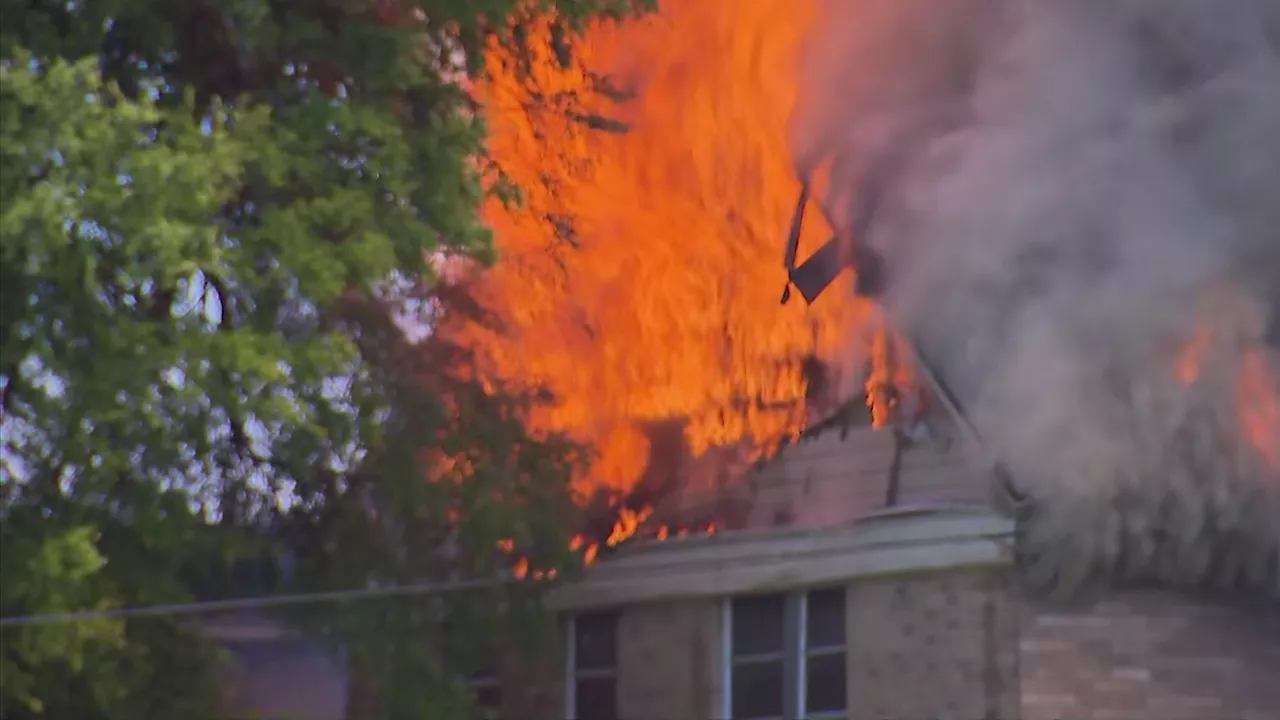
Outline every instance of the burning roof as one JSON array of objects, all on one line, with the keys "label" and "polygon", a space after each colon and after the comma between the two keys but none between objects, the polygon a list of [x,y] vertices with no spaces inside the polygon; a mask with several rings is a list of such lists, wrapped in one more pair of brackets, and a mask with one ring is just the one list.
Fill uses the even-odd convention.
[{"label": "burning roof", "polygon": [[[828,165],[826,199],[846,220],[833,223],[855,236],[844,241],[879,256],[884,285],[876,297],[895,330],[933,361],[919,376],[944,380],[963,425],[971,418],[981,462],[1016,480],[1030,573],[1045,584],[1072,587],[1089,577],[1257,588],[1280,594],[1280,354],[1273,338],[1280,296],[1280,220],[1273,198],[1280,196],[1280,93],[1255,91],[1280,84],[1280,7],[1271,2],[1233,2],[1229,13],[1213,1],[1087,3],[985,0],[942,4],[920,1],[832,0],[810,46],[793,135],[803,168]],[[791,276],[796,285],[831,274],[799,272]],[[868,202],[880,205],[873,222],[865,221]]]},{"label": "burning roof", "polygon": [[[883,426],[923,387],[935,405],[949,395],[981,434],[983,471],[1002,461],[1024,501],[1026,539],[1055,577],[1070,579],[1099,571],[1127,576],[1274,583],[1280,539],[1280,352],[1266,341],[1279,299],[1280,99],[1257,88],[1280,87],[1277,5],[1266,0],[1084,3],[1056,1],[666,0],[654,17],[595,23],[579,39],[555,37],[549,24],[533,23],[519,48],[489,48],[490,79],[479,90],[488,111],[494,165],[524,190],[522,205],[490,205],[500,260],[468,288],[496,324],[447,319],[437,331],[472,351],[486,380],[542,390],[547,401],[528,418],[537,429],[570,434],[598,452],[578,487],[610,531],[656,523],[700,486],[712,494],[831,413],[869,400]],[[799,191],[798,165],[827,212],[812,214],[799,233],[796,258],[809,258],[835,231],[878,255],[884,270],[876,302],[855,296],[841,278],[812,304],[777,304],[778,248]],[[882,198],[874,225],[860,220],[869,197]],[[924,352],[933,372],[921,374],[913,357]]]},{"label": "burning roof", "polygon": [[[654,459],[654,429],[676,425],[691,457],[734,445],[756,458],[781,439],[802,431],[806,421],[806,364],[814,358],[830,363],[842,356],[857,308],[839,295],[811,308],[779,308],[770,288],[779,280],[777,233],[785,225],[796,183],[784,132],[795,87],[795,51],[812,22],[815,7],[779,0],[733,4],[671,0],[653,17],[592,25],[583,37],[563,41],[557,54],[550,25],[532,24],[521,52],[495,46],[489,50],[490,80],[481,90],[489,116],[493,162],[524,192],[521,205],[488,207],[501,259],[471,287],[478,300],[502,321],[500,330],[464,323],[440,329],[476,349],[484,373],[502,381],[544,389],[548,402],[532,415],[534,426],[571,434],[595,447],[598,457],[581,482],[584,496],[602,488],[625,491],[635,486]],[[824,230],[815,224],[805,242],[821,239]],[[611,118],[609,129],[582,118]]]}]

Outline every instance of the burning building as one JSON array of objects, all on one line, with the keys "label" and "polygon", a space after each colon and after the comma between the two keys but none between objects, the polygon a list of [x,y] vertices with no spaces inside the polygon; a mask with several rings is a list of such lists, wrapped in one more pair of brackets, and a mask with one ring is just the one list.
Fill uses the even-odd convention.
[{"label": "burning building", "polygon": [[[566,667],[541,712],[579,717],[990,717],[1275,718],[1280,696],[1271,680],[1280,664],[1280,389],[1274,327],[1280,290],[1280,144],[1280,72],[1280,10],[1269,2],[828,0],[824,2],[671,2],[652,18],[597,26],[575,41],[535,37],[532,60],[494,48],[494,156],[531,192],[520,211],[493,210],[504,260],[477,285],[477,297],[506,322],[502,331],[455,327],[485,357],[483,372],[548,389],[553,400],[532,421],[589,439],[601,452],[582,489],[647,493],[644,514],[657,527],[714,498],[715,536],[625,545],[552,600],[567,616]],[[777,304],[778,240],[790,216],[800,174],[820,207],[795,234],[797,265],[790,278],[812,304]]]},{"label": "burning building", "polygon": [[[478,376],[544,393],[528,423],[582,440],[598,452],[578,483],[584,504],[609,510],[598,544],[614,545],[583,578],[548,599],[565,616],[566,641],[556,661],[502,672],[502,718],[1128,718],[1158,720],[1280,717],[1280,366],[1276,338],[1280,297],[1280,6],[1269,0],[743,0],[662,0],[657,15],[592,25],[578,38],[531,20],[513,45],[489,47],[489,78],[478,89],[488,112],[494,169],[523,189],[521,204],[489,206],[500,260],[464,287],[494,323],[444,315],[436,332],[473,351]],[[813,207],[795,234],[797,260],[819,257],[815,284],[792,275],[806,301],[778,305],[780,239],[792,216],[800,176],[808,179]],[[667,527],[716,528],[674,539]]]},{"label": "burning building", "polygon": [[[1007,478],[974,465],[974,447],[944,410],[935,410],[906,427],[874,428],[869,410],[815,428],[733,486],[734,503],[715,497],[716,506],[737,508],[733,529],[622,541],[574,583],[559,585],[546,600],[563,619],[563,643],[536,662],[515,652],[471,681],[494,717],[512,720],[667,718],[968,718],[1052,720],[1063,717],[1198,720],[1208,716],[1272,720],[1280,703],[1274,677],[1280,658],[1280,600],[1273,585],[1212,590],[1210,585],[1134,579],[1116,582],[1101,573],[1074,581],[1035,578],[1046,566],[1063,571],[1062,552],[1089,552],[1089,542],[1072,549],[1053,546],[1060,538],[1042,527],[1057,519],[1029,497],[1011,497]],[[313,668],[324,658],[277,649],[263,670],[262,711],[286,701],[282,688],[313,687],[325,677],[340,688],[344,677]],[[339,698],[328,712],[305,717],[342,717]],[[312,672],[304,682],[283,672]]]},{"label": "burning building", "polygon": [[1273,583],[1214,591],[1208,577],[1199,585],[1149,577],[1120,579],[1101,571],[1068,577],[1091,547],[1044,530],[1061,518],[1027,497],[1010,497],[1007,477],[975,468],[971,445],[945,417],[932,417],[912,433],[873,428],[869,414],[860,426],[829,424],[786,449],[741,486],[750,510],[744,528],[665,542],[636,541],[601,561],[577,584],[558,589],[550,602],[566,615],[565,671],[545,701],[570,717],[876,718],[947,717],[1019,718],[1110,717],[1195,720],[1212,715],[1270,720],[1280,705],[1280,692],[1271,680],[1280,664],[1280,598]]}]

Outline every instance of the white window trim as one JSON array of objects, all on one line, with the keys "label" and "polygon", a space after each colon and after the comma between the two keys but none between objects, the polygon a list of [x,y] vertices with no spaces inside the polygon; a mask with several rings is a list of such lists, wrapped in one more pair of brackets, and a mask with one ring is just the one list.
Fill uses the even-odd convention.
[{"label": "white window trim", "polygon": [[[799,610],[800,623],[798,637],[799,647],[796,660],[796,674],[799,679],[797,687],[797,718],[808,720],[822,720],[846,718],[849,714],[847,692],[846,688],[845,708],[841,710],[809,713],[805,709],[807,705],[807,681],[808,661],[811,656],[844,655],[847,674],[848,652],[848,628],[846,623],[844,641],[839,645],[824,646],[812,651],[808,646],[808,618],[809,596],[814,591],[835,588],[811,588],[800,593]],[[847,588],[840,587],[842,594],[847,593]]]},{"label": "white window trim", "polygon": [[570,615],[565,625],[565,666],[564,670],[565,684],[564,690],[566,718],[573,720],[577,718],[576,697],[576,684],[577,679],[576,670],[576,615]]},{"label": "white window trim", "polygon": [[616,679],[618,672],[617,666],[610,668],[579,670],[576,665],[576,626],[577,618],[576,614],[570,614],[565,625],[565,668],[564,705],[567,719],[574,720],[578,717],[576,703],[577,695],[576,688],[578,679],[604,678],[611,677]]},{"label": "white window trim", "polygon": [[732,634],[732,597],[723,599],[721,617],[721,671],[720,718],[732,719],[732,680],[733,660],[732,651],[733,647]]},{"label": "white window trim", "polygon": [[807,645],[808,625],[808,592],[801,592],[795,602],[797,618],[796,645],[797,645],[794,662],[795,690],[795,706],[793,710],[793,718],[807,718],[805,711],[807,699],[807,666],[808,650]]},{"label": "white window trim", "polygon": [[[847,706],[844,710],[809,713],[805,711],[807,700],[807,661],[810,655],[825,655],[843,653],[847,659],[848,648],[847,627],[845,642],[839,646],[823,647],[811,652],[807,646],[808,600],[811,592],[827,589],[823,586],[787,592],[765,593],[784,596],[784,625],[796,623],[791,639],[793,647],[784,647],[783,656],[784,674],[784,692],[791,689],[784,701],[784,717],[775,720],[819,720],[845,718],[850,712]],[[731,596],[723,599],[721,604],[722,612],[721,645],[722,663],[720,717],[733,719],[733,669],[736,659],[733,653],[733,624],[732,617],[734,600],[742,596]]]}]

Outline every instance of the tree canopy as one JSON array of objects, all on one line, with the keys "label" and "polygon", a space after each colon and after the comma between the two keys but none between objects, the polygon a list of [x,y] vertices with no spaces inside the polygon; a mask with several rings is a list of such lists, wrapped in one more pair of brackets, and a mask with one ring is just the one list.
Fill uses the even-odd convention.
[{"label": "tree canopy", "polygon": [[[483,118],[461,79],[480,71],[480,46],[494,37],[513,43],[522,13],[544,9],[508,0],[468,3],[161,0],[84,2],[3,0],[0,9],[0,244],[0,614],[6,617],[187,600],[196,594],[236,595],[225,569],[243,555],[296,558],[295,588],[343,588],[494,573],[521,557],[535,570],[570,567],[567,483],[577,449],[555,438],[532,438],[519,421],[522,398],[469,381],[464,357],[430,337],[433,271],[440,257],[490,258],[492,246],[477,210],[486,192],[509,191],[485,164]],[[103,620],[3,628],[0,662],[0,715],[9,718],[215,717],[212,659],[181,618]],[[466,705],[454,684],[420,648],[448,611],[451,646],[473,638],[481,626],[502,632],[492,611],[520,606],[505,590],[445,606],[406,601],[376,610],[294,614],[345,645],[355,669],[377,679],[381,717],[407,718]],[[591,15],[629,10],[624,0],[571,0],[554,8],[566,33]]]}]

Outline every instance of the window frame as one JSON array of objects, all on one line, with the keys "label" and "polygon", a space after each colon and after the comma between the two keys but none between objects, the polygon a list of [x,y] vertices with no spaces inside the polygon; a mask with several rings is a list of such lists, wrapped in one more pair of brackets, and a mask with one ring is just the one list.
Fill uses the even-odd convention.
[{"label": "window frame", "polygon": [[[467,674],[462,677],[462,683],[472,695],[472,701],[478,709],[489,715],[496,716],[502,712],[503,694],[503,685],[500,672],[484,672]],[[480,692],[489,689],[497,690],[497,707],[489,707],[480,701]]]},{"label": "window frame", "polygon": [[849,642],[847,621],[841,643],[810,648],[808,640],[808,618],[809,598],[811,594],[826,591],[839,591],[841,598],[846,599],[847,590],[843,585],[811,587],[776,593],[752,593],[725,597],[721,605],[722,637],[721,717],[737,720],[733,710],[734,689],[733,684],[734,670],[738,657],[734,655],[733,610],[735,601],[747,597],[781,597],[783,601],[783,715],[768,720],[841,720],[849,716],[846,684],[845,709],[807,713],[807,679],[809,658],[837,655],[843,656],[847,675]]},{"label": "window frame", "polygon": [[[502,643],[495,643],[475,654],[467,662],[463,662],[463,656],[447,653],[447,660],[454,669],[455,675],[459,683],[470,695],[471,702],[480,710],[490,716],[495,717],[500,714],[505,694],[505,654]],[[481,701],[481,693],[486,690],[495,690],[497,697],[496,706],[491,707]],[[458,669],[459,665],[466,669]]]},{"label": "window frame", "polygon": [[[565,688],[564,701],[565,715],[568,720],[579,720],[577,701],[578,680],[583,680],[608,678],[614,681],[614,717],[618,715],[618,696],[619,664],[617,655],[618,630],[622,614],[614,608],[569,614],[565,621]],[[612,667],[598,668],[579,669],[577,661],[577,635],[578,619],[580,615],[609,617],[614,637],[614,654]],[[583,720],[594,720],[592,717]]]}]

